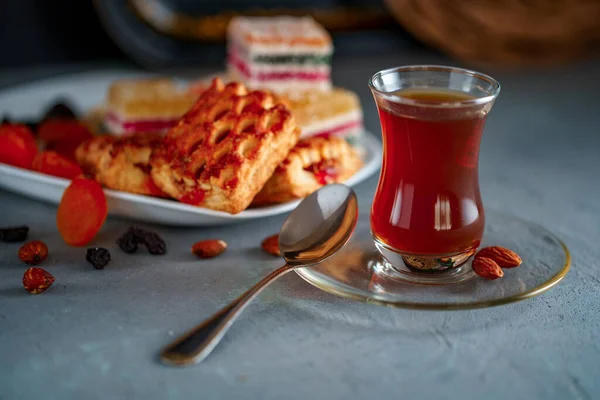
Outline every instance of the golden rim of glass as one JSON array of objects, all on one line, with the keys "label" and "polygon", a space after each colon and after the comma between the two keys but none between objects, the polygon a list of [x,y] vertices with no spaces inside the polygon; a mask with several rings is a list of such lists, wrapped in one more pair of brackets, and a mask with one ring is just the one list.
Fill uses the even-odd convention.
[{"label": "golden rim of glass", "polygon": [[[438,65],[411,65],[395,67],[379,71],[372,76],[368,83],[369,87],[374,93],[391,101],[399,103],[423,107],[440,108],[456,108],[487,104],[494,100],[500,92],[501,88],[500,83],[490,76],[479,72],[457,67]],[[483,81],[491,85],[492,91],[487,95],[458,101],[448,102],[439,102],[439,103],[408,98],[380,90],[375,85],[376,80],[388,74],[401,74],[407,72],[416,72],[414,71],[456,73],[462,75],[469,76]]]}]

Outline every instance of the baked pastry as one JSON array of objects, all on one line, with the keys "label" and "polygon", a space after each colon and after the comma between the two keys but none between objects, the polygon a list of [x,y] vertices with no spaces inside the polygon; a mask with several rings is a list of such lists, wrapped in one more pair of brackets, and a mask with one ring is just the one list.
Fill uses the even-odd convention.
[{"label": "baked pastry", "polygon": [[153,148],[161,143],[163,135],[159,133],[147,133],[124,138],[119,138],[106,135],[98,136],[83,143],[76,149],[75,156],[77,161],[85,172],[95,178],[99,183],[108,188],[127,192],[160,197],[169,197],[155,185],[150,176],[150,169],[149,160]]},{"label": "baked pastry", "polygon": [[234,82],[225,85],[219,78],[215,78],[210,88],[201,95],[196,103],[168,133],[160,146],[154,150],[151,159],[151,175],[157,186],[174,198],[182,202],[234,214],[241,212],[249,206],[252,200],[297,142],[300,132],[291,113],[283,104],[277,103],[270,93],[262,91],[250,91],[242,84]]},{"label": "baked pastry", "polygon": [[177,84],[173,79],[155,79],[123,80],[116,81],[110,86],[107,95],[107,108],[104,123],[109,132],[118,136],[129,135],[142,132],[164,132],[176,124],[179,119],[194,103],[198,96],[197,92],[188,90],[187,86]]},{"label": "baked pastry", "polygon": [[359,98],[356,94],[348,90],[340,88],[334,88],[330,91],[326,92],[319,91],[289,92],[282,96],[285,102],[293,113],[297,123],[302,130],[302,139],[314,136],[337,136],[349,139],[357,136],[363,132],[363,114]]},{"label": "baked pastry", "polygon": [[339,137],[332,136],[328,138],[322,137],[314,137],[302,140],[295,146],[284,161],[279,165],[274,173],[254,199],[252,205],[257,206],[284,202],[305,197],[327,184],[344,182],[354,174],[362,167],[363,163],[356,151],[347,141]]},{"label": "baked pastry", "polygon": [[234,17],[228,25],[227,42],[228,51],[227,70],[230,77],[244,83],[249,87],[266,89],[276,92],[280,92],[291,89],[298,90],[329,90],[331,86],[330,72],[333,47],[329,33],[311,17],[278,16],[280,17]]}]

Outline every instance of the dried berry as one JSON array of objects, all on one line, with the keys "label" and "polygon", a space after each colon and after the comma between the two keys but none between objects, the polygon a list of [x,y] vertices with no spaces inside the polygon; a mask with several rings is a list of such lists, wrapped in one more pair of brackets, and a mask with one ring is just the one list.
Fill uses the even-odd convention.
[{"label": "dried berry", "polygon": [[196,243],[192,246],[192,253],[201,258],[212,258],[217,256],[223,253],[227,249],[227,245],[226,241],[213,239],[211,240],[206,240],[200,241]]},{"label": "dried berry", "polygon": [[279,247],[278,238],[279,240],[279,235],[275,234],[264,239],[261,245],[262,249],[268,253],[277,256],[281,256],[281,253]]},{"label": "dried berry", "polygon": [[94,247],[96,248],[91,248],[87,249],[86,260],[93,265],[95,269],[102,269],[110,262],[111,258],[110,252],[104,248]]},{"label": "dried berry", "polygon": [[22,242],[26,240],[28,235],[29,230],[29,226],[15,226],[17,227],[0,228],[0,241],[5,242]]},{"label": "dried berry", "polygon": [[166,253],[166,244],[162,238],[155,233],[136,227],[130,227],[128,231],[123,234],[117,241],[117,243],[122,250],[127,253],[133,253],[137,251],[138,244],[141,244],[145,246],[152,255],[162,255]]},{"label": "dried berry", "polygon": [[71,183],[64,192],[57,211],[57,226],[60,233],[66,243],[72,246],[83,246],[90,242],[100,230],[105,221],[108,211],[106,197],[100,184],[93,179],[89,179],[77,177]]},{"label": "dried berry", "polygon": [[136,252],[138,247],[138,243],[135,236],[134,232],[129,230],[123,234],[117,241],[118,246],[125,252],[131,254]]},{"label": "dried berry", "polygon": [[23,276],[23,280],[22,280],[24,288],[31,294],[39,294],[43,292],[51,286],[55,279],[50,273],[45,270],[41,268],[31,267],[26,270]]},{"label": "dried berry", "polygon": [[47,143],[44,149],[49,151],[53,151],[62,156],[72,161],[76,161],[75,153],[77,149],[85,140],[65,140],[54,142]]},{"label": "dried berry", "polygon": [[81,167],[75,162],[61,155],[54,151],[44,151],[37,154],[33,161],[32,166],[33,170],[50,175],[68,179],[72,179],[82,174]]},{"label": "dried berry", "polygon": [[36,265],[40,263],[46,259],[48,254],[48,247],[44,242],[35,240],[26,243],[21,246],[18,253],[19,258],[24,262],[29,265]]},{"label": "dried berry", "polygon": [[150,253],[154,255],[162,255],[166,253],[166,244],[162,238],[158,234],[143,229],[137,228],[132,228],[134,232],[136,238],[139,244],[145,245]]},{"label": "dried berry", "polygon": [[93,136],[87,127],[81,123],[75,120],[55,119],[51,119],[45,121],[40,124],[37,130],[40,139],[48,143],[53,143],[65,141],[78,141],[80,142],[92,138]]},{"label": "dried berry", "polygon": [[26,169],[31,169],[33,160],[38,151],[36,141],[30,128],[21,124],[4,124],[0,126],[0,162]]},{"label": "dried berry", "polygon": [[75,119],[76,117],[74,112],[68,105],[61,101],[54,104],[48,109],[43,118],[44,120],[49,119]]}]

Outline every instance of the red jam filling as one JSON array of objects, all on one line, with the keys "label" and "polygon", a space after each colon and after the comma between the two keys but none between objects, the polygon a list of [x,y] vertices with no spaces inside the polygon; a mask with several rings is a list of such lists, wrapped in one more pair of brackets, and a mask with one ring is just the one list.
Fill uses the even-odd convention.
[{"label": "red jam filling", "polygon": [[354,121],[339,125],[335,127],[330,129],[316,132],[310,136],[329,138],[331,136],[344,136],[346,130],[357,128],[361,126],[363,121],[359,120],[358,121]]},{"label": "red jam filling", "polygon": [[191,191],[186,193],[183,197],[179,199],[181,201],[180,202],[192,205],[198,205],[202,203],[205,197],[205,191],[201,189],[195,189]]},{"label": "red jam filling", "polygon": [[176,125],[179,119],[180,118],[164,119],[158,119],[154,120],[150,119],[146,120],[122,120],[116,115],[112,113],[107,113],[106,118],[112,122],[119,125],[122,130],[128,133],[159,131],[166,130]]},{"label": "red jam filling", "polygon": [[338,172],[332,160],[325,160],[317,163],[313,164],[303,169],[314,174],[316,180],[322,185],[330,184],[335,182],[338,176]]}]

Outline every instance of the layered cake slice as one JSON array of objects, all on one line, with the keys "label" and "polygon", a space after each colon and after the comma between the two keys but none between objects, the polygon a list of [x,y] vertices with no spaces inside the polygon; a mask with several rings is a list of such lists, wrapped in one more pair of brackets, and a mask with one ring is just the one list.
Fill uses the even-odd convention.
[{"label": "layered cake slice", "polygon": [[294,17],[283,16],[279,17],[234,17],[228,27],[228,54],[227,67],[229,76],[233,79],[243,82],[250,87],[267,89],[276,92],[280,92],[291,89],[302,90],[316,89],[321,90],[329,90],[331,86],[330,72],[333,47],[329,33],[311,17]]},{"label": "layered cake slice", "polygon": [[317,91],[291,92],[281,96],[293,113],[297,123],[302,130],[301,139],[316,136],[328,137],[332,136],[343,137],[351,143],[363,132],[363,114],[359,98],[356,94],[348,90],[340,88],[334,88],[330,91],[326,92]]},{"label": "layered cake slice", "polygon": [[142,79],[138,80],[120,80],[113,83],[108,90],[107,99],[107,108],[103,123],[110,133],[117,136],[131,135],[142,132],[164,132],[176,124],[178,120],[194,103],[198,96],[198,91],[193,91],[171,79]]}]

